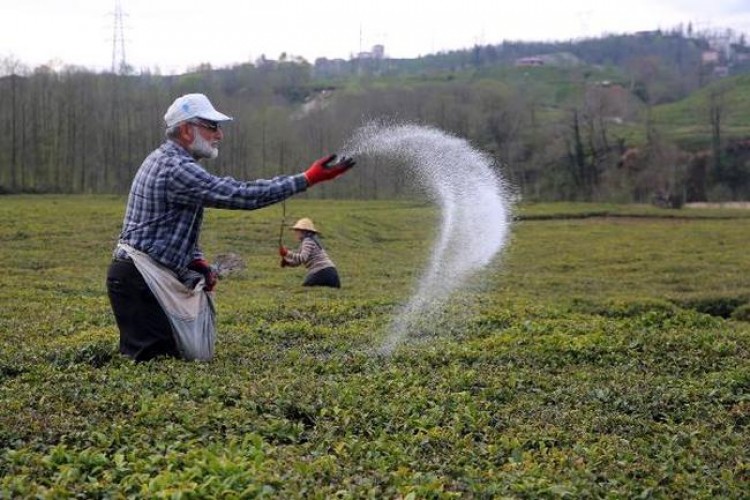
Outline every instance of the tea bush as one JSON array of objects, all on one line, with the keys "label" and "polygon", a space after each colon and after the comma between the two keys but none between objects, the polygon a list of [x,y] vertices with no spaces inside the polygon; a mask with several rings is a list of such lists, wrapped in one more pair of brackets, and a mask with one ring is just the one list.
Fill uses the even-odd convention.
[{"label": "tea bush", "polygon": [[743,212],[658,211],[648,207],[544,205],[519,208],[507,251],[451,304],[432,328],[408,337],[389,357],[377,351],[401,305],[407,301],[428,257],[439,214],[420,202],[288,201],[288,217],[312,216],[342,274],[342,290],[302,289],[302,273],[277,267],[279,207],[250,212],[208,211],[202,244],[209,257],[230,251],[243,256],[248,267],[218,283],[219,336],[215,361],[200,364],[165,358],[138,365],[117,354],[118,333],[106,299],[104,276],[124,210],[124,199],[113,197],[0,196],[0,257],[6,269],[0,276],[0,497],[187,497],[360,498],[543,497],[746,498],[750,479],[750,326],[743,315],[750,292],[750,256],[745,249],[750,220]]}]

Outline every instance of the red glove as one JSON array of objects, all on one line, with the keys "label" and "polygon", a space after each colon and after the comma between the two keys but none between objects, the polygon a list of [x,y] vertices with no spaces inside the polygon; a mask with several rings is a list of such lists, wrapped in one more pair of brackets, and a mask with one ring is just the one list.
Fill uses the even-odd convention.
[{"label": "red glove", "polygon": [[205,285],[204,289],[207,291],[213,291],[218,281],[218,275],[205,259],[194,259],[187,267],[192,270],[203,274],[205,279]]},{"label": "red glove", "polygon": [[281,245],[279,248],[279,255],[283,257],[287,255],[289,251],[285,246]]},{"label": "red glove", "polygon": [[309,187],[320,182],[334,179],[355,165],[355,161],[351,158],[343,156],[337,161],[335,153],[317,160],[304,172]]}]

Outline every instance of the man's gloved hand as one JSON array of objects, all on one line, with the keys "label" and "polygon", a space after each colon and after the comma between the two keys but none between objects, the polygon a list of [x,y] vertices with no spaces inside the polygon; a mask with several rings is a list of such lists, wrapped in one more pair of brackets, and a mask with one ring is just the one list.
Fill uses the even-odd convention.
[{"label": "man's gloved hand", "polygon": [[309,187],[320,182],[334,179],[355,165],[355,161],[351,158],[343,156],[336,161],[337,155],[333,154],[317,160],[304,172]]},{"label": "man's gloved hand", "polygon": [[218,281],[218,275],[205,259],[195,259],[186,266],[190,269],[203,274],[205,281],[205,291],[213,291]]},{"label": "man's gloved hand", "polygon": [[280,245],[279,248],[279,255],[283,257],[287,255],[289,252],[288,247],[287,249],[284,245]]},{"label": "man's gloved hand", "polygon": [[280,267],[286,267],[288,264],[286,260],[282,257],[280,261]]}]

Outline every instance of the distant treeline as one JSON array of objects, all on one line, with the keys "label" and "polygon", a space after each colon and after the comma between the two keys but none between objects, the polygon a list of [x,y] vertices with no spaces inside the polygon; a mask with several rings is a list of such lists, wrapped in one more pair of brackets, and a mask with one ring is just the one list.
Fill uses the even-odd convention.
[{"label": "distant treeline", "polygon": [[[489,154],[520,195],[528,199],[562,200],[656,201],[676,206],[685,201],[747,197],[750,192],[749,166],[742,141],[729,142],[722,135],[722,101],[718,93],[706,118],[708,149],[690,152],[664,139],[649,117],[654,105],[685,96],[712,81],[700,59],[704,42],[674,33],[667,35],[615,36],[564,44],[512,44],[434,55],[408,61],[382,60],[318,61],[313,65],[296,58],[264,59],[230,68],[212,69],[208,64],[180,77],[145,74],[99,74],[80,68],[51,69],[46,67],[24,70],[16,60],[0,61],[0,112],[0,192],[125,193],[142,159],[163,140],[163,113],[174,98],[188,92],[205,92],[219,109],[233,116],[216,161],[206,164],[209,171],[248,180],[298,172],[316,158],[341,147],[354,129],[372,119],[406,121],[433,126],[463,138]],[[311,197],[388,198],[410,194],[398,164],[383,165],[363,158],[356,170],[342,180],[315,191]],[[565,53],[542,67],[517,67],[517,58]]]}]

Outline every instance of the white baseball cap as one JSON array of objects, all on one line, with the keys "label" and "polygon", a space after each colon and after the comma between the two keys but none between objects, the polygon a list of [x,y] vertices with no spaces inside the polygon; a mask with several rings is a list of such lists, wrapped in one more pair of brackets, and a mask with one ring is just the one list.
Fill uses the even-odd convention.
[{"label": "white baseball cap", "polygon": [[195,93],[193,94],[187,94],[177,98],[168,109],[164,117],[167,128],[171,127],[181,122],[195,118],[199,118],[214,122],[221,122],[234,120],[233,118],[219,112],[215,109],[206,96],[202,94]]}]

